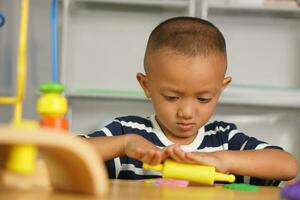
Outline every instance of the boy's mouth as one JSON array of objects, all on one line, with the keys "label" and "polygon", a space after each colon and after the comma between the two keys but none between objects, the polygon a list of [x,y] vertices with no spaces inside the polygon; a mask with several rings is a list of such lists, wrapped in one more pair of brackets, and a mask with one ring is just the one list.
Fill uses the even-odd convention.
[{"label": "boy's mouth", "polygon": [[192,129],[194,125],[194,123],[177,123],[177,125],[179,128],[180,129],[184,131],[188,131]]}]

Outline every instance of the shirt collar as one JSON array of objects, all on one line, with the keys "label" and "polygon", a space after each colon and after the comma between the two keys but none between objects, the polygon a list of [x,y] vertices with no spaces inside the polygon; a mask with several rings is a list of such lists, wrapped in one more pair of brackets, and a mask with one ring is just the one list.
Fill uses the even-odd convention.
[{"label": "shirt collar", "polygon": [[[165,146],[169,146],[175,143],[171,141],[165,136],[165,135],[162,130],[157,121],[155,118],[155,114],[154,114],[150,116],[150,120],[153,126],[153,130],[154,132],[160,140]],[[181,145],[182,150],[186,151],[187,152],[191,152],[197,150],[197,149],[200,145],[201,144],[204,137],[204,131],[205,133],[204,126],[198,130],[198,131],[197,135],[193,141],[190,144],[186,145]]]}]

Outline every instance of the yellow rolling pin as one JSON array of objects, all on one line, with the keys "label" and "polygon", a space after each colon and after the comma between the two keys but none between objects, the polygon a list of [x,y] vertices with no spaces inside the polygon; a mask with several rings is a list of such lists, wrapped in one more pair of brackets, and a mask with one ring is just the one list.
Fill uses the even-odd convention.
[{"label": "yellow rolling pin", "polygon": [[161,171],[162,173],[162,177],[165,178],[177,179],[186,180],[199,183],[213,185],[215,181],[219,181],[233,183],[235,180],[235,176],[231,174],[227,174],[221,173],[215,171],[215,167],[211,166],[206,166],[193,164],[179,163],[171,160],[167,160],[163,163],[165,164],[153,165],[149,165],[145,163],[143,164],[143,168],[147,170],[152,170]]}]

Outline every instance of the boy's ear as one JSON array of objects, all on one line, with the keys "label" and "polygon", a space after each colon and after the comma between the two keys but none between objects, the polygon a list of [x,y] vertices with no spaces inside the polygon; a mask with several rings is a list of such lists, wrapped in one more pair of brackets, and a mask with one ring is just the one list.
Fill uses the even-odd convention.
[{"label": "boy's ear", "polygon": [[228,76],[224,78],[223,81],[222,86],[222,90],[224,90],[228,84],[232,81],[232,78],[229,76]]},{"label": "boy's ear", "polygon": [[151,98],[151,93],[149,88],[149,84],[148,80],[147,75],[141,74],[143,73],[138,73],[136,76],[137,79],[141,86],[144,91],[145,94],[147,98]]}]

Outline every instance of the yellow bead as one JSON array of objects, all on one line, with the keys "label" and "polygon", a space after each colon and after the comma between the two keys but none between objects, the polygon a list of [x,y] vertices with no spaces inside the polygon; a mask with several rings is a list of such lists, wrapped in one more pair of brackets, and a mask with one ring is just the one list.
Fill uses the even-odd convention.
[{"label": "yellow bead", "polygon": [[[30,174],[34,172],[36,163],[35,164],[37,153],[37,149],[34,145],[28,144],[19,144],[21,145],[16,145],[11,148],[9,154],[7,162],[5,164],[6,168],[11,171],[26,175]],[[11,124],[12,127],[18,129],[30,130],[31,129],[38,129],[39,127],[38,123],[35,121],[26,120],[23,120],[19,121],[13,121]]]},{"label": "yellow bead", "polygon": [[6,163],[6,167],[7,169],[21,174],[25,174],[25,175],[33,173],[35,169],[35,162],[37,154],[37,150],[35,146],[31,145],[18,145],[13,147],[10,151],[9,158],[7,162]]},{"label": "yellow bead", "polygon": [[37,112],[44,117],[60,117],[64,116],[67,111],[67,107],[68,107],[66,98],[63,96],[57,93],[48,93],[44,94],[38,99],[37,104]]}]

